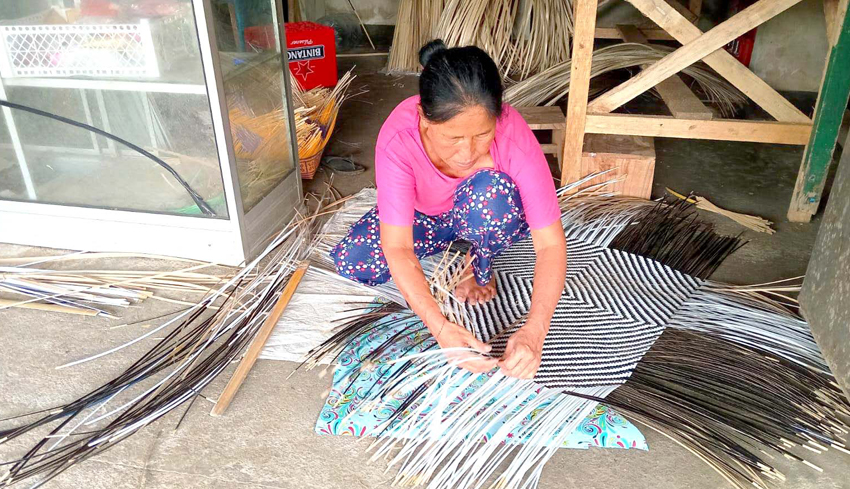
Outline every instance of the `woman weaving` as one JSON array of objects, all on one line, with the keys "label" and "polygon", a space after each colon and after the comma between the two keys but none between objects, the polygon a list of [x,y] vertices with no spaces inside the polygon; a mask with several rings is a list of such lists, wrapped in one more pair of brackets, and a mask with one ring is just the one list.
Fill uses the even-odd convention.
[{"label": "woman weaving", "polygon": [[514,108],[502,103],[502,80],[494,61],[478,47],[448,48],[438,39],[421,48],[420,61],[424,68],[419,81],[420,94],[399,103],[382,126],[376,146],[377,207],[366,214],[332,252],[339,274],[364,284],[377,285],[392,278],[413,311],[419,316],[442,348],[468,347],[485,354],[491,348],[461,326],[446,320],[432,296],[418,259],[446,250],[455,239],[470,242],[471,273],[453,290],[456,299],[472,304],[490,301],[498,291],[491,267],[494,257],[530,233],[536,254],[532,300],[526,324],[511,336],[501,359],[479,355],[464,359],[462,367],[474,372],[485,372],[498,365],[507,376],[532,379],[538,369],[551,318],[564,286],[566,270],[566,246],[557,198],[547,162],[530,128]]}]

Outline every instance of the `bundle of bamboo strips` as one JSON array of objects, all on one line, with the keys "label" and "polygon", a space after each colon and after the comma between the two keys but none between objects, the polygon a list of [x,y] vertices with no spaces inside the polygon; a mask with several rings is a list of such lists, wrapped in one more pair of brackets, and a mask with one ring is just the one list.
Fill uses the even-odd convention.
[{"label": "bundle of bamboo strips", "polygon": [[[505,102],[518,106],[553,105],[566,96],[570,89],[571,61],[565,61],[522,81],[512,84],[505,90],[504,97]],[[674,50],[670,47],[654,45],[650,46],[632,43],[623,43],[599,49],[594,51],[591,78],[616,70],[649,64],[662,58]],[[723,115],[734,113],[735,108],[746,102],[745,96],[722,78],[700,62],[683,70],[683,73],[691,77],[703,90],[712,102],[716,103]]]},{"label": "bundle of bamboo strips", "polygon": [[503,68],[508,65],[512,54],[511,40],[513,28],[517,13],[518,2],[507,0],[488,1],[484,0],[449,0],[445,6],[438,25],[434,37],[442,39],[448,47],[476,45],[488,53],[499,67]]},{"label": "bundle of bamboo strips", "polygon": [[758,216],[739,213],[721,208],[717,206],[704,197],[698,196],[687,197],[666,187],[667,192],[674,196],[696,205],[697,208],[722,215],[754,231],[773,235],[776,231],[771,226],[773,222]]},{"label": "bundle of bamboo strips", "polygon": [[54,270],[22,266],[14,267],[0,267],[0,289],[19,298],[0,299],[0,310],[15,307],[111,318],[116,317],[110,312],[98,306],[127,307],[147,299],[153,299],[189,305],[194,304],[162,296],[159,293],[192,293],[207,294],[211,288],[222,283],[229,277],[200,273],[196,270],[212,267],[212,263],[204,263],[174,271],[104,270]]},{"label": "bundle of bamboo strips", "polygon": [[538,0],[527,0],[524,9],[518,12],[513,35],[515,49],[502,71],[507,76],[522,80],[535,73],[542,71],[560,63],[571,60],[570,42],[573,29],[572,2],[564,1]]},{"label": "bundle of bamboo strips", "polygon": [[426,43],[435,37],[446,0],[402,0],[399,5],[396,27],[389,56],[387,68],[388,72],[418,72],[421,68],[418,56],[419,49]]},{"label": "bundle of bamboo strips", "polygon": [[[288,159],[288,116],[279,102],[271,111],[256,115],[237,93],[229,98],[231,128],[237,158],[249,161],[247,169],[249,177],[243,185],[246,189],[263,188],[276,182],[288,172],[291,167],[279,164],[282,159]],[[314,162],[316,166],[332,134],[340,106],[348,98],[347,91],[354,77],[352,70],[344,74],[333,89],[318,87],[304,91],[294,77],[290,76],[298,153],[303,167],[306,161]],[[260,69],[253,78],[270,93],[279,93],[281,89],[280,82],[273,77],[267,76]]]},{"label": "bundle of bamboo strips", "polygon": [[570,58],[570,39],[572,31],[572,11],[570,2],[559,0],[528,0],[524,2],[513,0],[402,0],[399,6],[398,20],[388,63],[388,72],[417,72],[421,70],[418,57],[418,50],[430,40],[440,38],[450,47],[475,45],[485,50],[494,60],[504,76],[514,76],[521,79]]},{"label": "bundle of bamboo strips", "polygon": [[64,404],[47,409],[0,418],[0,445],[16,441],[29,446],[18,459],[5,449],[6,456],[0,463],[0,488],[29,479],[33,487],[39,487],[74,465],[110,448],[181,406],[188,410],[206,387],[233,362],[240,359],[277,303],[298,265],[313,249],[312,243],[318,216],[327,212],[332,191],[319,198],[319,206],[309,217],[297,216],[276,235],[258,257],[215,286],[195,304],[170,319],[160,321],[138,338],[104,352],[60,366],[65,368],[91,361],[121,350],[159,333],[165,336],[138,359],[110,381]]},{"label": "bundle of bamboo strips", "polygon": [[333,89],[318,87],[304,91],[293,77],[292,82],[295,103],[294,112],[298,145],[299,158],[302,162],[301,166],[302,176],[311,179],[317,167],[322,154],[329,141],[335,126],[340,106],[348,97],[348,90],[352,81],[357,76],[352,74],[353,69],[344,74]]}]

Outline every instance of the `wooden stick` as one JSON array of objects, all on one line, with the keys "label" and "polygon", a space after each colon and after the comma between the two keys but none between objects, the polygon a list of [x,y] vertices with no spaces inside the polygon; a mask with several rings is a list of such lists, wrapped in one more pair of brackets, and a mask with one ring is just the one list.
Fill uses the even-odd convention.
[{"label": "wooden stick", "polygon": [[289,302],[310,264],[310,261],[304,261],[297,267],[286,286],[283,290],[280,297],[258,332],[239,364],[236,370],[212,410],[211,415],[218,416],[224,413],[233,399],[256,361],[271,333]]},{"label": "wooden stick", "polygon": [[561,172],[561,184],[575,181],[580,178],[582,152],[584,137],[592,60],[597,7],[597,0],[575,0],[574,7],[575,20],[571,69],[571,76],[570,94],[568,100],[564,149]]},{"label": "wooden stick", "polygon": [[[705,57],[703,61],[745,94],[777,120],[783,122],[810,122],[810,119],[780,94],[731,55],[722,48]],[[702,32],[699,28],[692,24],[671,6],[663,0],[628,0],[633,6],[684,45],[701,36]]]},{"label": "wooden stick", "polygon": [[36,303],[34,302],[21,304],[16,301],[0,299],[0,306],[5,306],[44,311],[66,313],[87,316],[97,316],[99,313],[95,310],[83,309],[53,304]]},{"label": "wooden stick", "polygon": [[347,0],[350,6],[354,12],[359,22],[361,27],[365,34],[373,50],[377,49],[376,48],[369,34],[367,29],[360,16],[358,11],[354,6],[352,0]]},{"label": "wooden stick", "polygon": [[732,40],[799,3],[802,0],[760,0],[731,18],[686,44],[660,61],[642,71],[636,76],[606,93],[588,105],[588,111],[595,113],[608,113],[623,105],[659,83],[719,49]]}]

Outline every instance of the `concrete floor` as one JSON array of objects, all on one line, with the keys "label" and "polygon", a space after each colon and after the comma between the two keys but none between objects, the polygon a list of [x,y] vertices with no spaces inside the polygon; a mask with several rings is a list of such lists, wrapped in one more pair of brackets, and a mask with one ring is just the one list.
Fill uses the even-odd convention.
[{"label": "concrete floor", "polygon": [[[331,379],[319,377],[318,371],[300,372],[286,380],[295,365],[287,362],[258,361],[225,417],[209,417],[210,404],[199,399],[178,429],[174,429],[183,408],[100,456],[72,468],[45,486],[49,489],[94,488],[160,489],[169,488],[385,488],[389,479],[381,463],[368,463],[364,445],[349,437],[317,436],[312,430]],[[762,215],[778,223],[776,236],[743,233],[750,243],[726,262],[714,278],[735,283],[749,283],[773,280],[804,274],[819,222],[791,224],[784,219],[801,155],[799,148],[750,144],[657,140],[656,194],[668,186],[680,192],[694,191],[731,210]],[[102,351],[136,337],[146,330],[140,325],[109,329],[114,325],[153,317],[180,308],[164,302],[148,301],[124,312],[120,320],[92,319],[23,310],[0,310],[0,418],[63,403],[109,380],[154,344],[153,338],[95,362],[56,372],[55,366]],[[675,443],[646,429],[651,451],[563,450],[556,454],[543,473],[540,488],[685,488],[704,489],[729,487],[719,475]],[[375,72],[381,61],[374,58],[357,59],[355,87],[367,88],[370,92],[345,104],[329,154],[352,155],[370,170],[359,177],[337,179],[333,182],[345,195],[375,181],[372,166],[375,139],[384,118],[400,100],[416,92],[416,77],[389,77]],[[826,469],[823,475],[805,466],[776,463],[789,477],[783,488],[850,488],[850,456],[832,451],[813,460]],[[76,263],[73,267],[172,269],[180,264],[157,260],[126,259]],[[0,256],[31,256],[53,251],[0,244]],[[20,454],[24,444],[0,445],[0,460],[7,461]],[[213,382],[204,395],[217,398],[233,368]],[[720,221],[722,231],[737,234],[742,230],[733,223]],[[323,179],[321,174],[305,187],[317,189]]]}]

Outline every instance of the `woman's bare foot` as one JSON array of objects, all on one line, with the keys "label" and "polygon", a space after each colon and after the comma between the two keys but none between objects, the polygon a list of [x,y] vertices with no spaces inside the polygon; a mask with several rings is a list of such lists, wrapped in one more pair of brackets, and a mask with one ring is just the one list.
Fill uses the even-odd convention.
[{"label": "woman's bare foot", "polygon": [[497,291],[495,278],[486,285],[482,286],[478,285],[473,276],[471,274],[456,286],[454,292],[455,297],[460,301],[473,305],[490,301],[496,296]]},{"label": "woman's bare foot", "polygon": [[[461,302],[465,302],[472,305],[488,302],[496,296],[497,291],[495,277],[487,284],[483,286],[478,285],[472,273],[470,273],[454,288],[454,296]],[[473,258],[470,252],[465,258],[469,270],[468,265]]]}]

